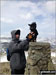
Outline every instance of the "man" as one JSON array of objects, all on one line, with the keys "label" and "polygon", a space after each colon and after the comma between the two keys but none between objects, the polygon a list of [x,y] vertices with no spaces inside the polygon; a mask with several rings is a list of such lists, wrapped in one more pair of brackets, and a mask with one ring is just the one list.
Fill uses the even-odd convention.
[{"label": "man", "polygon": [[24,51],[27,50],[28,50],[28,46],[30,41],[31,41],[32,37],[28,38],[30,37],[26,38],[26,40],[22,41],[20,41],[20,30],[14,30],[11,32],[12,38],[12,40],[9,45],[8,49],[10,56],[10,64],[11,70],[11,74],[15,74],[13,75],[20,74],[18,75],[23,74],[24,74],[25,69],[26,65],[26,60]]}]

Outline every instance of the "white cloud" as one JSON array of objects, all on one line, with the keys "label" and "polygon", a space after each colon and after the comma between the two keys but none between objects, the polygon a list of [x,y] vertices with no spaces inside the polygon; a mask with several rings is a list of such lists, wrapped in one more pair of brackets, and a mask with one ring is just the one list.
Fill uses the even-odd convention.
[{"label": "white cloud", "polygon": [[29,20],[33,18],[33,15],[30,13],[25,13],[27,14],[23,14],[17,15],[22,19]]},{"label": "white cloud", "polygon": [[[53,16],[52,18],[52,13],[54,16],[55,12],[55,1],[47,1],[41,2],[40,0],[37,4],[37,2],[35,3],[34,1],[34,3],[30,1],[2,1],[1,14],[2,12],[1,17],[1,21],[5,23],[11,23],[12,27],[11,28],[13,29],[18,27],[22,27],[20,28],[24,30],[21,31],[25,32],[24,31],[28,30],[27,25],[26,27],[27,24],[32,22],[35,21],[37,22],[38,26],[39,33],[43,32],[44,33],[44,37],[47,30],[48,33],[49,28],[52,27],[50,30],[52,33],[54,31],[55,21],[54,22],[55,18]],[[40,19],[38,19],[39,14],[40,15]],[[41,16],[43,16],[42,20],[41,17]],[[24,34],[27,33],[26,31]],[[43,30],[45,29],[46,31]],[[22,35],[24,36],[23,33]],[[36,16],[37,18],[35,18]]]},{"label": "white cloud", "polygon": [[4,18],[2,17],[0,20],[1,22],[8,23],[13,23],[13,20],[12,19]]},{"label": "white cloud", "polygon": [[42,10],[47,13],[49,14],[54,13],[55,13],[55,7],[56,1],[46,1],[42,3],[39,3],[39,6],[41,6]]},{"label": "white cloud", "polygon": [[5,5],[6,3],[6,1],[4,1],[0,0],[1,4],[1,7]]},{"label": "white cloud", "polygon": [[48,12],[53,13],[55,13],[55,5],[56,1],[49,1],[45,3],[45,6]]},{"label": "white cloud", "polygon": [[[36,16],[41,15],[43,15],[44,12],[40,9],[37,7],[38,3],[33,3],[29,1],[21,1],[17,2],[13,1],[7,1],[7,4],[3,4],[5,5],[1,8],[1,13],[2,11],[1,15],[3,15],[0,17],[5,17],[13,19],[14,22],[17,22],[22,20],[23,19],[27,20],[26,21],[34,19],[34,16],[38,15]],[[6,5],[7,5],[7,6],[6,7]],[[4,16],[4,14],[5,14],[5,15]]]},{"label": "white cloud", "polygon": [[35,6],[37,4],[30,2],[32,1],[19,1],[18,3],[16,2],[17,3],[14,2],[16,7],[20,7],[18,8],[22,7],[27,8]]}]

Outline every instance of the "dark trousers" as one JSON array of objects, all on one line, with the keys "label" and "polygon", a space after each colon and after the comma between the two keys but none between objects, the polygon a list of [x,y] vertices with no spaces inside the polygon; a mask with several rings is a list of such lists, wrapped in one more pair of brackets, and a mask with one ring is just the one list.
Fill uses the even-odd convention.
[{"label": "dark trousers", "polygon": [[25,70],[23,69],[19,70],[11,70],[11,75],[24,75]]}]

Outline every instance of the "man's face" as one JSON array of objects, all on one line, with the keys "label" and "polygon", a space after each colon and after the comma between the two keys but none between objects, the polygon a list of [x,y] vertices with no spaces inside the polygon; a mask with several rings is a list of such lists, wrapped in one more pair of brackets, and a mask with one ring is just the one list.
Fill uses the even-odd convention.
[{"label": "man's face", "polygon": [[16,39],[19,39],[20,37],[20,35],[18,34],[16,34]]}]

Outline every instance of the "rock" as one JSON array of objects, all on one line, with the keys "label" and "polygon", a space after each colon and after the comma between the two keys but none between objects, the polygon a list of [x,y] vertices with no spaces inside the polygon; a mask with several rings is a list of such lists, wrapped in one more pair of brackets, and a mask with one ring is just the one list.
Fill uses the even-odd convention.
[{"label": "rock", "polygon": [[40,73],[40,71],[38,67],[36,66],[33,67],[32,65],[30,68],[30,75],[38,75],[36,74]]},{"label": "rock", "polygon": [[48,70],[55,70],[54,65],[52,62],[52,60],[49,60],[48,65]]},{"label": "rock", "polygon": [[[27,64],[26,64],[26,68],[25,68],[25,75],[32,75],[33,74],[33,75],[39,75],[40,72],[41,70],[54,70],[54,67],[52,61],[50,61],[51,60],[51,50],[50,50],[50,44],[49,43],[43,43],[43,42],[30,42],[30,44],[29,43],[28,58],[27,58]],[[51,66],[52,66],[52,67]],[[51,68],[52,68],[52,69]]]}]

